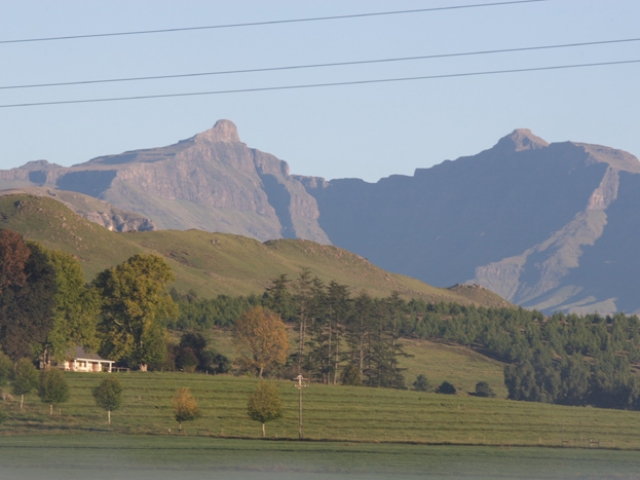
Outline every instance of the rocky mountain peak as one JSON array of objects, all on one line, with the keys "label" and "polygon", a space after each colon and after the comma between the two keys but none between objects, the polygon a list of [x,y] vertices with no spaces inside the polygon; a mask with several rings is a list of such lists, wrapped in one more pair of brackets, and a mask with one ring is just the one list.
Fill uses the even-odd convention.
[{"label": "rocky mountain peak", "polygon": [[516,152],[524,150],[538,149],[547,147],[550,144],[543,139],[535,135],[528,129],[520,128],[522,129],[517,129],[508,135],[500,139],[493,149],[512,151]]},{"label": "rocky mountain peak", "polygon": [[194,139],[214,143],[240,143],[240,141],[236,126],[231,120],[221,119],[216,122],[214,126],[210,129],[197,135]]}]

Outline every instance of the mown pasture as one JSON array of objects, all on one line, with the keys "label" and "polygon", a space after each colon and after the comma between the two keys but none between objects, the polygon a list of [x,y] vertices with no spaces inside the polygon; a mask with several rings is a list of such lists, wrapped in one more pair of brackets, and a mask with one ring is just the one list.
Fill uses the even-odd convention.
[{"label": "mown pasture", "polygon": [[[467,395],[474,390],[477,382],[484,381],[490,384],[499,398],[506,398],[507,390],[504,384],[504,377],[503,372],[505,364],[480,354],[464,346],[441,343],[418,339],[401,339],[400,342],[408,356],[398,358],[400,367],[404,369],[403,373],[407,386],[411,387],[417,376],[421,374],[426,375],[433,389],[444,381],[448,381],[455,385],[461,395]],[[215,350],[235,360],[237,353],[234,346],[231,331],[223,329],[215,329],[205,333],[210,343]],[[297,351],[297,333],[290,326],[289,330],[291,349],[291,355]],[[175,344],[180,340],[177,334],[174,339]]]},{"label": "mown pasture", "polygon": [[[571,407],[493,399],[361,387],[329,386],[313,384],[303,390],[304,430],[306,439],[360,442],[402,442],[409,443],[520,446],[564,446],[640,449],[640,416],[637,412],[579,407]],[[48,407],[38,402],[37,396],[28,396],[24,412],[20,412],[17,399],[4,402],[10,418],[0,429],[3,434],[39,434],[73,432],[105,432],[179,436],[172,412],[172,398],[177,388],[188,385],[201,407],[202,417],[186,426],[186,435],[244,438],[258,438],[261,434],[260,425],[246,417],[247,398],[258,382],[255,378],[176,373],[136,373],[118,373],[125,387],[123,408],[113,414],[113,426],[106,425],[106,413],[97,407],[90,391],[106,374],[66,373],[72,390],[69,402],[56,407],[54,415],[48,416]],[[298,392],[292,381],[277,381],[284,405],[284,417],[267,425],[268,438],[298,438]]]}]

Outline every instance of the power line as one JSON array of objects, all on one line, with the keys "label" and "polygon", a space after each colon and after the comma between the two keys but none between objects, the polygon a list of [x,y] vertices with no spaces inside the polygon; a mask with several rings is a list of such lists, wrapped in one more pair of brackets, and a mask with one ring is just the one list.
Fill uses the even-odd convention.
[{"label": "power line", "polygon": [[367,60],[339,62],[286,66],[207,72],[134,77],[129,77],[108,79],[86,80],[50,83],[31,84],[0,86],[0,90],[51,87],[95,84],[140,81],[183,78],[220,75],[254,73],[319,68],[398,62],[458,57],[542,50],[614,44],[640,41],[640,38],[623,39],[587,42],[513,48],[451,53]]},{"label": "power line", "polygon": [[15,104],[0,104],[0,108],[12,108],[57,105],[125,101],[166,98],[231,94],[260,92],[316,88],[359,85],[384,83],[466,77],[488,75],[544,71],[590,67],[635,64],[640,63],[640,59],[631,60],[591,63],[529,68],[450,74],[380,79],[351,81],[328,83],[307,84],[269,87],[263,87],[210,91],[135,96],[56,101]]},{"label": "power line", "polygon": [[290,19],[217,25],[149,30],[103,33],[95,34],[75,35],[21,39],[0,40],[0,44],[9,44],[63,40],[83,39],[92,38],[140,35],[205,30],[260,26],[337,20],[409,14],[433,12],[450,10],[523,4],[545,2],[551,0],[519,0],[515,1],[506,1],[478,4],[469,4],[453,6],[425,8],[421,9],[403,10],[328,16]]}]

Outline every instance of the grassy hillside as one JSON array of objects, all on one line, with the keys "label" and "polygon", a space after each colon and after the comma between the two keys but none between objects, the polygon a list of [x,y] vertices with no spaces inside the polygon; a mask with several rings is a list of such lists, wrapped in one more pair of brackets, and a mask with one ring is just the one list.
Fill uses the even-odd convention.
[{"label": "grassy hillside", "polygon": [[[400,367],[404,369],[403,373],[407,386],[411,386],[418,375],[422,374],[426,376],[434,389],[444,381],[448,381],[458,388],[459,395],[465,396],[475,391],[476,382],[483,381],[488,382],[499,398],[506,398],[507,394],[503,375],[504,363],[491,359],[465,347],[416,339],[402,339],[400,342],[408,356],[398,358]],[[210,344],[216,351],[225,355],[231,359],[235,359],[236,351],[233,344],[231,332],[227,330],[215,329],[207,333]],[[292,355],[297,351],[297,334],[290,327],[289,334]]]},{"label": "grassy hillside", "polygon": [[[563,439],[571,446],[589,446],[589,439],[598,440],[601,447],[640,449],[640,417],[636,412],[577,407],[564,407],[545,404],[360,387],[326,386],[313,384],[303,390],[304,422],[305,436],[310,439],[468,444],[481,445],[528,445],[561,446]],[[48,416],[48,408],[29,395],[24,412],[20,413],[17,399],[10,399],[4,404],[11,417],[1,428],[3,432],[37,434],[67,431],[113,432],[165,435],[177,435],[177,425],[172,415],[172,398],[177,388],[188,385],[200,406],[203,418],[185,426],[188,433],[232,437],[260,437],[260,425],[246,417],[247,398],[256,386],[258,379],[175,373],[118,373],[125,387],[123,408],[113,413],[113,427],[106,426],[106,412],[96,408],[90,389],[108,374],[66,373],[72,388],[69,402],[57,407],[53,416]],[[277,385],[283,400],[284,417],[267,425],[267,435],[272,438],[297,438],[297,424],[298,392],[291,381],[278,381]]]},{"label": "grassy hillside", "polygon": [[194,230],[184,231],[158,231],[139,233],[121,233],[113,232],[87,221],[53,199],[22,194],[0,197],[0,227],[18,230],[27,238],[41,242],[48,248],[65,250],[75,255],[81,261],[87,280],[91,280],[98,272],[115,265],[140,252],[155,253],[164,257],[176,273],[175,287],[180,291],[195,290],[203,299],[217,294],[244,295],[262,292],[271,279],[282,273],[295,277],[303,266],[310,268],[313,274],[325,281],[335,280],[349,286],[355,291],[366,290],[371,296],[386,296],[395,290],[407,297],[419,297],[427,300],[492,305],[505,302],[497,296],[489,293],[478,299],[460,292],[432,287],[415,279],[387,272],[375,266],[363,258],[341,249],[300,240],[276,240],[263,243],[245,237]]}]

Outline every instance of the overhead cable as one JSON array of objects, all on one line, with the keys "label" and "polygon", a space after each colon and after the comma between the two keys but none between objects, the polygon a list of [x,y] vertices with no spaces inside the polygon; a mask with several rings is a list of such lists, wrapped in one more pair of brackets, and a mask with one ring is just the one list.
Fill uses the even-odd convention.
[{"label": "overhead cable", "polygon": [[324,63],[274,67],[191,73],[134,77],[128,77],[107,79],[85,80],[62,82],[0,86],[0,90],[52,87],[96,84],[170,79],[235,74],[239,74],[293,70],[373,64],[422,60],[506,53],[578,47],[636,42],[640,41],[640,38],[623,39],[561,44],[476,51],[390,58],[354,61]]},{"label": "overhead cable", "polygon": [[90,103],[124,101],[199,96],[233,94],[318,88],[374,84],[411,81],[478,76],[556,70],[592,67],[632,64],[640,63],[640,59],[629,60],[565,65],[502,70],[421,76],[351,81],[266,87],[245,88],[239,89],[192,92],[144,95],[135,96],[68,100],[12,104],[0,104],[0,108],[11,108]]},{"label": "overhead cable", "polygon": [[471,4],[404,10],[352,14],[276,20],[228,24],[160,29],[90,34],[32,38],[0,40],[0,44],[9,44],[81,39],[107,37],[142,35],[191,31],[263,26],[285,24],[339,20],[385,16],[422,13],[473,8],[513,5],[545,2],[550,0],[516,0],[476,4]]}]

